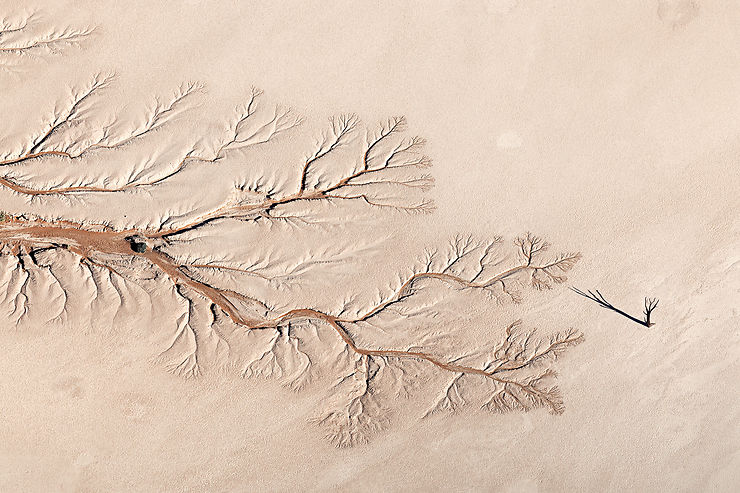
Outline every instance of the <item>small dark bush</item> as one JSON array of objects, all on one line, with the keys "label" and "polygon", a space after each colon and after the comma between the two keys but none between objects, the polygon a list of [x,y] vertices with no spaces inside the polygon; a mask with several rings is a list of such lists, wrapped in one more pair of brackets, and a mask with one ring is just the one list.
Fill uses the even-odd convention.
[{"label": "small dark bush", "polygon": [[147,247],[146,243],[134,241],[131,242],[131,247],[134,252],[138,253],[142,253],[146,252]]}]

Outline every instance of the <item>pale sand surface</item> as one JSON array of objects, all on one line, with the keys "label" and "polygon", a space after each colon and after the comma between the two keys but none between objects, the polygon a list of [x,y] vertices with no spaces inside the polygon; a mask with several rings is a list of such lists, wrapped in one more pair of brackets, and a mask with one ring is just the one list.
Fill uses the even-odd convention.
[{"label": "pale sand surface", "polygon": [[[666,0],[615,2],[485,0],[410,2],[204,2],[0,1],[10,30],[35,10],[31,31],[0,35],[0,49],[58,35],[80,35],[80,40],[25,52],[0,52],[1,210],[18,218],[0,228],[0,326],[0,491],[736,491],[740,485],[740,171],[740,96],[740,13],[734,1]],[[354,134],[371,133],[395,114],[407,117],[405,136],[422,135],[432,166],[407,177],[436,180],[434,188],[382,199],[409,208],[433,198],[432,214],[408,214],[341,199],[332,205],[300,200],[275,209],[302,219],[287,225],[245,216],[267,187],[293,194],[302,165],[329,131],[327,117],[352,113],[358,118]],[[530,230],[554,245],[545,260],[561,252],[581,252],[566,281],[541,291],[529,287],[532,269],[511,275],[523,299],[513,304],[500,282],[488,290],[422,278],[411,299],[365,323],[297,320],[295,326],[244,332],[237,323],[267,325],[279,314],[304,307],[354,320],[389,296],[429,248],[439,248],[443,271],[447,244],[456,234],[471,235],[484,247],[499,234],[501,262],[483,273],[490,278],[520,264],[513,241]],[[547,340],[572,328],[574,340],[550,366],[558,372],[556,403],[528,402],[529,412],[492,413],[484,409],[488,379],[467,373],[451,401],[443,398],[454,372],[435,363],[483,369],[489,349],[515,319]],[[351,432],[322,417],[357,391],[343,387],[376,370],[379,382],[362,400],[361,426]],[[307,179],[309,189],[340,178],[338,167],[361,160],[366,142],[357,138],[320,161]],[[644,296],[661,298],[647,329],[574,294],[568,286],[601,290],[614,305],[639,316]],[[98,75],[116,74],[46,142],[32,144]],[[219,148],[250,100],[252,87],[263,89],[254,126],[236,128],[252,140]],[[166,106],[181,94],[187,97],[140,138],[103,148],[149,127],[156,96]],[[146,256],[131,256],[120,231],[145,232],[149,246]],[[157,232],[178,230],[225,211],[231,218],[186,231],[164,244]],[[448,272],[470,281],[478,268],[476,257]],[[99,230],[105,224],[115,233],[85,237],[54,226]],[[423,359],[363,353],[352,350],[423,352]],[[252,270],[248,275],[191,266],[210,263]],[[190,283],[170,266],[188,264],[199,273]],[[24,158],[45,149],[70,154]],[[75,192],[75,186],[122,192]],[[223,300],[224,289],[243,295]],[[62,191],[32,198],[36,190]],[[514,401],[495,402],[498,411]]]}]

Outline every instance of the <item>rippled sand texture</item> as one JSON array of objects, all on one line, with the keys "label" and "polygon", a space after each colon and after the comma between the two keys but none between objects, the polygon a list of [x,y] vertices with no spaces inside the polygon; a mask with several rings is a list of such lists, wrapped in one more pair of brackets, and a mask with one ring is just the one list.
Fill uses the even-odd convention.
[{"label": "rippled sand texture", "polygon": [[[650,5],[537,5],[494,0],[370,6],[183,3],[176,8],[143,3],[0,3],[0,310],[3,410],[0,485],[8,491],[171,491],[338,490],[615,491],[732,491],[738,480],[738,360],[738,229],[735,102],[728,100],[740,65],[710,37],[732,36],[739,19],[690,0],[663,0]],[[638,323],[643,297],[661,299],[646,320]]]}]

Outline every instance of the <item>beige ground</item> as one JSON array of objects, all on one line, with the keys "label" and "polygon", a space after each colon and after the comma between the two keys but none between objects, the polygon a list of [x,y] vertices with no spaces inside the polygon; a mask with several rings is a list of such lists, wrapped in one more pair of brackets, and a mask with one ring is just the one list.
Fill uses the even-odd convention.
[{"label": "beige ground", "polygon": [[[418,2],[198,2],[12,1],[0,0],[0,99],[0,208],[11,220],[0,224],[0,348],[0,491],[736,491],[740,485],[740,216],[739,127],[740,13],[733,1],[667,0],[612,2],[481,0]],[[347,128],[353,137],[308,168],[305,191],[316,194],[361,165],[413,164],[376,173],[386,180],[365,190],[371,204],[350,198],[346,187],[308,201],[301,193],[301,167]],[[571,292],[566,287],[598,288],[618,307],[639,316],[644,295],[661,298],[650,328],[642,327]],[[522,394],[532,377],[549,368],[556,369],[559,394]],[[580,252],[582,257],[558,284],[564,270],[542,268],[560,252]],[[461,246],[470,234],[480,247],[447,269],[456,235]],[[554,245],[528,265],[529,230]],[[395,115],[405,115],[409,125],[366,153],[372,141],[393,125]],[[136,232],[147,238],[148,253],[134,256],[124,238]],[[557,345],[558,360],[525,334],[536,327],[542,339]],[[416,208],[430,199],[437,208],[430,214],[413,214],[376,205]],[[491,351],[517,318],[511,351]],[[427,142],[395,156],[396,145],[417,134]],[[254,114],[249,107],[253,86],[264,90]],[[430,174],[436,182],[431,191],[396,184],[426,184]],[[425,248],[440,254],[425,271]],[[554,289],[531,287],[533,276]],[[517,356],[515,346],[526,340],[528,350]],[[500,235],[490,257],[484,250]]]}]

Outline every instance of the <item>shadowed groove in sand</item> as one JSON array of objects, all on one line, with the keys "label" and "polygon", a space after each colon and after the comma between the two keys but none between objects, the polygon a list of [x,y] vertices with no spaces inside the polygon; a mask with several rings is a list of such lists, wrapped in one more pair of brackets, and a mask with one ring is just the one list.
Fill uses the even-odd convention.
[{"label": "shadowed groove in sand", "polygon": [[44,55],[52,55],[61,53],[67,48],[80,45],[96,32],[97,27],[76,27],[70,26],[56,27],[51,20],[46,18],[36,11],[28,10],[13,13],[9,15],[0,16],[0,72],[14,72],[16,68],[27,60],[40,57]]}]

